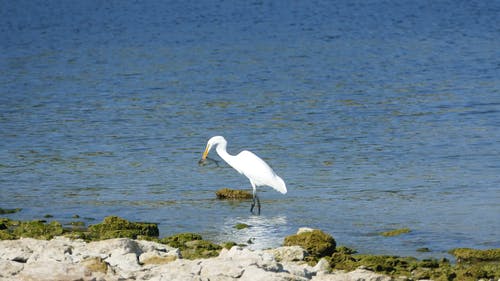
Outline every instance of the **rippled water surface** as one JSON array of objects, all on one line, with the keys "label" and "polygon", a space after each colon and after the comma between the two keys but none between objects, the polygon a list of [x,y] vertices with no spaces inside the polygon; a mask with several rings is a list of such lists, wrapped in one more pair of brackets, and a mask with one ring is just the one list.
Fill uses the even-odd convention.
[{"label": "rippled water surface", "polygon": [[[454,247],[500,248],[500,38],[500,1],[305,1],[297,4],[284,1],[149,1],[142,3],[119,1],[0,1],[0,208],[22,208],[21,212],[7,216],[19,219],[39,219],[48,214],[66,223],[76,215],[90,225],[113,213],[131,220],[158,222],[162,236],[190,230],[216,241],[253,242],[252,248],[277,246],[300,226],[318,227],[332,234],[339,244],[351,246],[362,252],[422,256],[415,249],[427,247],[435,257]],[[249,182],[224,163],[200,167],[196,164],[210,136],[225,135],[230,154],[248,148],[266,160],[285,179],[290,193],[284,196],[268,188],[261,188],[262,216],[252,216],[249,211],[251,201],[233,202],[215,200],[214,191],[223,187],[251,190]],[[412,233],[385,239],[377,233],[407,226]],[[240,222],[252,225],[241,231],[232,227]]]}]

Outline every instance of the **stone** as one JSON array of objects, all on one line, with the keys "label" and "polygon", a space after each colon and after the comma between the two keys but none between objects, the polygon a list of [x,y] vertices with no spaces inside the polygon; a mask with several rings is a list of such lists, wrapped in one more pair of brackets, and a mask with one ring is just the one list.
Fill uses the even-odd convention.
[{"label": "stone", "polygon": [[310,280],[312,281],[391,281],[392,279],[391,277],[363,269],[357,269],[351,272],[335,271],[329,274],[322,272],[319,273]]},{"label": "stone", "polygon": [[332,236],[320,230],[311,230],[313,231],[302,232],[299,234],[287,236],[284,240],[284,246],[299,246],[306,250],[310,256],[314,259],[318,259],[322,257],[329,256],[335,251],[336,243]]},{"label": "stone", "polygon": [[5,278],[11,277],[19,273],[24,267],[24,263],[8,260],[4,260],[0,259],[0,279]]},{"label": "stone", "polygon": [[282,246],[284,247],[280,247],[273,249],[268,250],[265,252],[268,252],[274,255],[275,259],[278,261],[288,262],[293,261],[303,261],[304,259],[307,255],[307,253],[302,247],[298,246]]},{"label": "stone", "polygon": [[220,259],[208,259],[204,260],[201,264],[201,268],[200,275],[204,278],[211,280],[222,277],[223,276],[231,278],[237,278],[241,277],[245,269],[242,265],[233,261],[228,260],[218,258]]},{"label": "stone", "polygon": [[155,251],[151,252],[147,252],[143,253],[139,256],[139,262],[141,265],[154,264],[163,264],[171,262],[177,259],[178,255],[166,253]]},{"label": "stone", "polygon": [[52,260],[50,261],[39,261],[28,264],[25,264],[23,270],[15,277],[19,280],[34,280],[41,281],[64,280],[79,280],[86,276],[85,268],[75,264],[69,264]]},{"label": "stone", "polygon": [[[30,238],[24,238],[17,240],[4,240],[0,241],[0,249],[2,249],[0,252],[0,259],[14,261],[24,263],[30,258],[33,253],[33,248],[37,247],[37,241],[40,241]],[[39,242],[38,244],[46,244],[43,242]]]},{"label": "stone", "polygon": [[313,271],[316,272],[329,272],[331,269],[330,264],[325,258],[321,258],[315,266],[314,265]]},{"label": "stone", "polygon": [[159,237],[159,230],[157,224],[153,223],[135,222],[131,222],[122,218],[115,216],[107,216],[101,223],[89,226],[88,230],[92,239],[100,240],[105,239],[118,238],[116,237],[124,238],[128,238],[135,239],[139,236],[155,237]]},{"label": "stone", "polygon": [[299,228],[296,234],[298,235],[304,233],[308,232],[312,232],[314,229],[315,231],[315,229],[307,227],[302,227],[300,228]]},{"label": "stone", "polygon": [[[134,240],[127,238],[119,238],[87,243],[82,240],[73,240],[63,237],[58,237],[48,240],[23,239],[10,241],[0,241],[0,281],[27,280],[70,280],[97,281],[140,280],[161,281],[165,280],[224,281],[268,280],[275,281],[296,280],[300,281],[353,280],[387,281],[389,277],[360,268],[352,272],[335,271],[328,274],[328,260],[320,259],[314,268],[304,261],[305,250],[297,246],[287,246],[272,250],[251,250],[245,247],[234,246],[230,249],[222,248],[217,257],[188,260],[180,257],[179,250],[170,246],[150,241]],[[201,239],[182,243],[192,244],[203,243]]]}]

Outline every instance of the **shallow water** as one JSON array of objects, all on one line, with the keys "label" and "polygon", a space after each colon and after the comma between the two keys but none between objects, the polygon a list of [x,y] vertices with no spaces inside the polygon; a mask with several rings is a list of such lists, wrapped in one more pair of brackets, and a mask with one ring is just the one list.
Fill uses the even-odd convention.
[{"label": "shallow water", "polygon": [[[287,1],[172,2],[152,1],[145,3],[52,1],[44,3],[2,1],[0,12],[0,85],[0,208],[23,208],[22,212],[7,216],[20,219],[38,219],[49,213],[62,222],[72,221],[75,214],[90,225],[113,213],[131,220],[158,222],[162,236],[191,230],[217,241],[253,242],[252,248],[278,246],[283,238],[303,226],[320,228],[332,234],[339,244],[351,246],[362,252],[420,256],[440,256],[453,247],[500,248],[500,160],[500,36],[499,23],[500,1],[429,1],[318,1],[291,4]],[[225,164],[201,166],[196,165],[210,136],[225,135],[230,154],[247,148],[265,159],[286,182],[290,193],[284,196],[267,188],[261,189],[262,216],[250,215],[250,202],[217,201],[213,192],[222,187],[251,189],[249,182]],[[412,233],[390,238],[381,237],[378,232],[408,226]],[[239,221],[253,226],[242,231],[232,228]],[[432,249],[431,253],[416,253],[422,246]]]}]

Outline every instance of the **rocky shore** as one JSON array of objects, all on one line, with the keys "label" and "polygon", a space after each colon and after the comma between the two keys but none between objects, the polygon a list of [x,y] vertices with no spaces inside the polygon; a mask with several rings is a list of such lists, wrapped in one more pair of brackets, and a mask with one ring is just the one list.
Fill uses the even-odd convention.
[{"label": "rocky shore", "polygon": [[305,250],[297,246],[282,247],[270,250],[252,251],[240,246],[234,246],[229,249],[222,249],[217,257],[191,260],[182,258],[178,249],[160,243],[126,238],[119,238],[93,242],[86,242],[82,240],[72,240],[66,237],[56,237],[50,240],[38,240],[30,238],[0,241],[0,280],[148,280],[284,280],[379,280],[391,280],[391,278],[365,269],[357,269],[351,272],[335,271],[330,273],[328,263],[323,259],[314,266],[308,265],[304,260],[306,254]]},{"label": "rocky shore", "polygon": [[[68,228],[55,221],[17,221],[0,217],[0,280],[190,280],[360,280],[395,280],[399,281],[424,280],[458,280],[462,281],[477,280],[500,281],[500,249],[481,250],[461,248],[449,250],[456,259],[456,264],[444,259],[420,260],[410,257],[359,254],[353,249],[338,245],[332,235],[316,229],[301,228],[297,233],[284,238],[282,247],[263,250],[250,250],[245,246],[230,242],[218,244],[205,240],[197,233],[181,233],[160,239],[156,223],[131,222],[117,216],[109,216],[100,223],[86,227],[79,224],[73,224]],[[390,234],[407,233],[407,229],[390,232]]]}]

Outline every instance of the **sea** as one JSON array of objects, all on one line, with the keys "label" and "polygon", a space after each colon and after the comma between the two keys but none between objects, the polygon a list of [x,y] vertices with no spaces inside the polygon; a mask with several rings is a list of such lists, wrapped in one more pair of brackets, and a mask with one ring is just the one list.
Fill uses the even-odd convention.
[{"label": "sea", "polygon": [[[256,249],[282,246],[284,237],[296,233],[299,227],[318,228],[332,235],[338,244],[350,247],[361,253],[419,257],[446,257],[450,248],[500,248],[500,1],[405,0],[271,1],[252,0],[150,1],[16,1],[0,0],[0,207],[5,209],[22,208],[18,213],[1,215],[12,219],[96,223],[113,214],[129,220],[158,223],[161,237],[193,231],[214,242],[235,241]],[[257,189],[263,209],[260,216],[250,213],[251,200],[229,201],[215,199],[215,192],[221,187],[251,191],[251,183],[211,151],[209,165],[197,165],[210,136],[225,136],[231,155],[247,149],[264,159],[285,182],[289,191],[285,196],[266,186]],[[411,232],[386,238],[379,233],[407,227]],[[233,226],[244,222],[251,227],[239,231]]]}]

